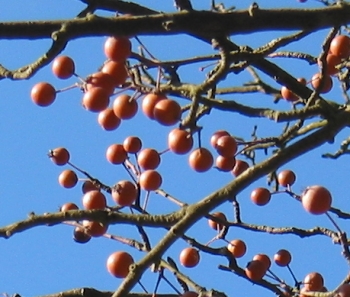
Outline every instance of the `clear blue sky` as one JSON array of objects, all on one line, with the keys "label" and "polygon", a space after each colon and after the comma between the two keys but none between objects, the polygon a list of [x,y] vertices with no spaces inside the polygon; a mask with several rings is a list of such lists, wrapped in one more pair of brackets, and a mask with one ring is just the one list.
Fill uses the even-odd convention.
[{"label": "clear blue sky", "polygon": [[[35,106],[30,99],[31,86],[40,81],[50,82],[57,88],[62,88],[74,83],[74,79],[62,81],[54,78],[49,65],[28,81],[0,80],[0,139],[0,227],[26,218],[29,213],[55,212],[65,202],[74,202],[81,206],[82,195],[80,186],[67,190],[59,186],[57,178],[63,168],[54,165],[46,156],[48,150],[60,146],[68,148],[71,153],[72,162],[106,183],[112,185],[119,180],[129,178],[120,166],[110,165],[105,158],[106,148],[113,143],[121,143],[129,134],[141,137],[145,147],[152,147],[160,151],[167,147],[166,138],[171,128],[162,126],[150,121],[140,112],[131,121],[124,121],[118,129],[112,132],[104,132],[97,123],[97,114],[85,111],[81,106],[81,91],[73,90],[60,94],[53,105],[46,108]],[[107,257],[116,250],[128,250],[137,261],[144,255],[114,241],[103,238],[94,239],[84,246],[72,241],[72,227],[64,225],[50,227],[40,227],[15,235],[8,240],[2,239],[0,246],[0,293],[18,293],[25,297],[43,295],[80,287],[93,287],[100,290],[115,290],[121,281],[110,276],[105,267]],[[247,255],[237,261],[242,267],[257,253],[265,253],[271,256],[281,248],[289,249],[293,256],[292,269],[300,281],[310,271],[318,271],[324,275],[327,287],[332,290],[346,275],[348,268],[340,253],[341,249],[324,236],[302,239],[292,235],[287,236],[259,234],[231,228],[226,239],[242,238],[248,245]],[[328,188],[332,193],[335,207],[349,211],[348,155],[337,161],[319,159],[322,153],[336,150],[346,133],[342,132],[337,138],[334,145],[327,144],[307,155],[295,160],[283,167],[294,170],[298,177],[293,190],[300,192],[310,185],[319,184]],[[266,179],[260,179],[237,196],[242,208],[242,219],[247,222],[281,227],[292,226],[303,228],[322,226],[334,229],[325,216],[314,216],[307,214],[297,202],[284,195],[276,195],[266,207],[259,207],[252,204],[249,198],[250,193],[255,187],[266,186]],[[187,165],[187,156],[178,156],[168,153],[163,156],[160,168],[164,180],[162,188],[179,199],[187,203],[196,202],[233,179],[232,175],[212,170],[203,174],[194,173]],[[182,268],[183,272],[204,287],[225,291],[230,296],[271,296],[270,292],[235,276],[217,269],[217,264],[226,264],[226,259],[203,255],[200,265],[194,269]],[[49,1],[37,0],[29,1],[18,0],[3,2],[0,13],[1,21],[60,19],[73,18],[84,6],[78,1]],[[214,111],[199,123],[203,126],[202,143],[209,148],[209,136],[218,129],[226,129],[235,136],[249,138],[255,124],[259,125],[258,134],[263,137],[275,135],[284,127],[264,120],[246,119],[236,114]],[[140,36],[141,40],[158,59],[177,59],[212,53],[211,47],[184,36],[152,37]],[[83,77],[95,72],[104,61],[103,46],[105,37],[74,40],[70,42],[64,52],[75,60],[77,73]],[[30,63],[43,53],[50,44],[50,40],[34,41],[13,41],[1,40],[0,63],[11,69]],[[309,78],[317,71],[317,67],[293,60],[274,59],[276,63],[284,67],[297,77],[303,76]],[[308,52],[317,56],[321,49],[321,42],[329,31],[319,31],[301,44],[292,44],[288,49]],[[243,45],[258,46],[274,38],[282,36],[281,31],[231,37],[234,41]],[[178,209],[175,205],[161,197],[153,194],[150,198],[148,211],[160,214]],[[203,243],[208,242],[216,233],[207,226],[206,220],[201,220],[187,233]],[[236,101],[257,106],[272,106],[270,97],[261,94],[253,96],[231,95]],[[198,70],[201,65],[197,64],[180,71],[184,81],[199,82],[205,78],[205,73]],[[128,226],[117,225],[110,227],[109,232],[121,236],[139,238],[135,228]],[[278,2],[278,7],[321,7],[317,1],[301,4],[294,0]],[[142,277],[142,283],[151,293],[158,276],[149,271]],[[228,76],[226,84],[237,86],[250,79],[247,74]],[[179,253],[187,244],[181,239],[164,256],[170,256],[177,261]],[[173,1],[168,0],[153,4],[152,8],[174,13]],[[166,233],[160,229],[149,230],[152,246]],[[271,269],[283,279],[292,284],[292,279],[286,270],[275,266]],[[339,86],[335,83],[334,90],[326,97],[342,103]],[[226,203],[217,209],[226,213],[228,219],[233,219],[232,205]],[[210,1],[191,1],[196,9],[207,9]],[[259,1],[260,7],[274,7],[275,1]],[[238,8],[247,8],[252,1],[236,1]],[[290,104],[281,101],[277,108],[288,111]],[[170,288],[162,282],[160,293],[172,292]],[[225,245],[222,240],[212,244],[217,247]],[[345,221],[336,220],[347,231]],[[133,50],[137,51],[138,45],[133,39]],[[223,1],[228,5],[236,5],[230,1]],[[134,291],[141,292],[141,287],[135,287]],[[137,1],[141,4],[151,1]],[[109,204],[114,205],[109,196]]]}]

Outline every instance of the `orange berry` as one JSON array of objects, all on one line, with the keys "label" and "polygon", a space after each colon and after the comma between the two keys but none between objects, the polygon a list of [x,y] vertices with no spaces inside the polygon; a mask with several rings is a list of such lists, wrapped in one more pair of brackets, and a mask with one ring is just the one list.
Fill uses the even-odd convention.
[{"label": "orange berry", "polygon": [[255,205],[263,206],[267,204],[270,200],[271,198],[271,194],[269,190],[265,188],[256,188],[256,189],[252,191],[251,196],[250,196],[253,203],[257,204]]},{"label": "orange berry", "polygon": [[70,158],[70,155],[67,149],[62,147],[59,147],[49,152],[49,156],[52,162],[60,166],[64,165],[68,163]]},{"label": "orange berry", "polygon": [[246,162],[245,161],[236,159],[236,162],[234,167],[231,172],[235,177],[237,177],[241,174],[246,170],[249,168],[249,164]]},{"label": "orange berry", "polygon": [[81,227],[77,227],[74,229],[73,238],[73,239],[75,242],[83,244],[86,243],[91,240],[91,236],[86,232],[85,228]]},{"label": "orange berry", "polygon": [[56,91],[54,87],[50,84],[45,82],[40,82],[33,86],[32,90],[31,91],[31,98],[34,103],[40,106],[45,107],[50,105],[55,101],[56,95]]},{"label": "orange berry", "polygon": [[[214,229],[217,230],[222,230],[224,227],[225,226],[219,223],[218,223],[211,219],[209,219],[208,222],[209,226]],[[227,219],[224,213],[220,212],[216,212],[210,215],[214,216],[213,217],[221,219],[223,221],[227,221]]]},{"label": "orange berry", "polygon": [[220,155],[216,157],[215,163],[216,167],[221,171],[226,172],[230,172],[234,167],[236,163],[236,161],[235,157],[225,157]]},{"label": "orange berry", "polygon": [[264,265],[267,271],[269,269],[271,265],[271,261],[269,257],[265,254],[258,254],[253,257],[253,260],[262,262]]},{"label": "orange berry", "polygon": [[88,234],[93,237],[100,237],[106,233],[108,228],[108,225],[105,225],[97,221],[94,221],[84,220],[82,223]]},{"label": "orange berry", "polygon": [[86,180],[83,184],[82,186],[82,190],[83,194],[85,194],[90,191],[98,190],[99,192],[99,188],[95,185],[90,180]]},{"label": "orange berry", "polygon": [[82,201],[84,208],[88,210],[95,209],[105,209],[107,204],[106,203],[106,199],[104,194],[97,190],[93,190],[95,191],[90,191],[85,194],[84,195]]},{"label": "orange berry", "polygon": [[218,130],[220,131],[216,131],[211,137],[210,142],[213,148],[216,148],[217,144],[217,140],[222,136],[230,136],[230,135],[227,131],[223,130]]},{"label": "orange berry", "polygon": [[233,157],[237,151],[237,143],[234,137],[225,135],[220,137],[219,137],[217,141],[216,142],[216,149],[219,155],[226,157]]},{"label": "orange berry", "polygon": [[254,261],[249,262],[246,268],[245,267],[245,272],[248,278],[252,280],[253,281],[257,281],[261,280],[264,276],[267,270],[263,262],[256,260],[252,260]]},{"label": "orange berry", "polygon": [[111,36],[113,37],[108,37],[104,45],[104,50],[106,57],[112,60],[117,61],[123,61],[127,59],[130,56],[131,52],[131,44],[130,40],[126,37],[117,37]]},{"label": "orange berry", "polygon": [[75,172],[71,170],[64,170],[59,176],[58,180],[60,185],[65,188],[70,188],[74,187],[77,183],[78,182],[78,178]]},{"label": "orange berry", "polygon": [[123,145],[119,144],[113,144],[109,146],[106,152],[106,157],[109,162],[113,164],[122,164],[127,158],[127,153],[124,148]]},{"label": "orange berry", "polygon": [[192,149],[193,145],[193,140],[192,136],[188,131],[179,129],[180,128],[175,128],[169,133],[168,138],[168,146],[171,151],[177,154],[185,154],[189,152]]},{"label": "orange berry", "polygon": [[93,112],[100,112],[104,110],[108,107],[109,103],[109,96],[106,90],[100,87],[94,87],[85,92],[83,96],[82,103],[85,109],[86,109]]},{"label": "orange berry", "polygon": [[137,197],[138,193],[138,191],[134,183],[131,182],[126,180],[122,180],[124,181],[119,181],[113,188],[112,193],[112,197],[113,199],[118,205],[123,206],[129,206],[133,204]]},{"label": "orange berry", "polygon": [[[290,102],[294,102],[299,100],[299,97],[296,95],[290,90],[285,86],[282,86],[281,89],[281,96],[286,100]],[[306,80],[303,78],[298,78],[297,80],[301,83],[305,85],[306,84]]]},{"label": "orange berry", "polygon": [[166,99],[168,98],[164,95],[162,94],[149,93],[143,98],[142,103],[142,110],[145,115],[149,118],[153,120],[154,118],[154,109],[155,105],[161,100]]},{"label": "orange berry", "polygon": [[227,247],[229,251],[233,254],[234,257],[239,258],[245,255],[247,248],[245,242],[239,239],[235,239],[230,242]]},{"label": "orange berry", "polygon": [[74,203],[68,202],[70,203],[66,203],[64,204],[60,207],[60,211],[63,212],[71,210],[77,210],[80,208]]},{"label": "orange berry", "polygon": [[188,248],[183,249],[180,254],[180,263],[184,266],[190,268],[197,266],[200,260],[200,258],[199,251],[196,249],[192,247],[188,247]]},{"label": "orange berry", "polygon": [[347,59],[349,57],[350,53],[350,39],[348,36],[344,35],[337,35],[331,42],[330,47],[330,51],[332,54],[341,58]]},{"label": "orange berry", "polygon": [[133,118],[136,114],[138,109],[138,105],[136,101],[128,95],[124,94],[122,94],[115,98],[114,102],[113,103],[113,110],[116,116],[121,119],[124,120]]},{"label": "orange berry", "polygon": [[288,251],[284,249],[280,249],[274,256],[274,260],[277,265],[283,267],[289,265],[292,259],[292,257],[289,251]]},{"label": "orange berry", "polygon": [[124,62],[117,62],[111,60],[104,64],[101,71],[110,75],[113,79],[114,86],[118,86],[124,84],[128,76],[128,72]]},{"label": "orange berry", "polygon": [[135,154],[139,152],[141,150],[142,146],[142,142],[140,138],[135,136],[130,136],[126,138],[123,143],[123,146],[126,152]]},{"label": "orange berry", "polygon": [[115,115],[115,114],[112,108],[106,108],[106,109],[101,111],[98,116],[98,122],[103,129],[107,131],[111,131],[116,129],[120,126],[121,122],[121,119]]},{"label": "orange berry", "polygon": [[282,86],[281,89],[281,94],[282,98],[283,98],[288,101],[293,102],[299,100],[298,96],[296,95],[290,90],[285,86]]},{"label": "orange berry", "polygon": [[311,291],[318,291],[322,289],[324,285],[324,281],[323,277],[320,273],[316,272],[313,272],[306,275],[303,281],[305,288]]},{"label": "orange berry", "polygon": [[174,125],[174,124],[178,123],[181,118],[181,107],[176,101],[169,99],[162,99],[155,104],[153,112],[154,117],[156,121],[163,125],[168,126]]},{"label": "orange berry", "polygon": [[159,154],[156,150],[149,148],[145,148],[147,149],[143,149],[138,155],[137,159],[139,166],[143,168],[145,170],[151,169],[155,169],[159,166],[161,159]]},{"label": "orange berry", "polygon": [[158,189],[161,186],[162,182],[162,178],[160,174],[157,171],[153,170],[147,170],[143,172],[142,172],[139,178],[139,183],[141,188],[147,191],[154,191]]},{"label": "orange berry", "polygon": [[312,86],[316,91],[316,88],[319,92],[320,93],[327,93],[332,89],[333,85],[332,79],[331,76],[327,75],[325,75],[323,79],[323,84],[321,89],[320,86],[321,80],[320,78],[321,74],[319,73],[317,73],[312,77],[311,82]]},{"label": "orange berry", "polygon": [[193,150],[189,156],[189,164],[191,168],[198,172],[204,172],[209,170],[212,166],[214,161],[211,152],[207,149],[202,147],[197,149]]},{"label": "orange berry", "polygon": [[119,252],[115,252],[108,257],[107,262],[107,269],[109,273],[118,278],[124,278],[128,275],[130,266],[134,263],[134,261],[132,257],[129,253],[121,251],[117,251]]},{"label": "orange berry", "polygon": [[67,79],[71,77],[74,74],[75,70],[75,66],[74,62],[70,57],[66,56],[59,56],[54,59],[52,66],[52,71],[54,75],[61,79]]},{"label": "orange berry", "polygon": [[[336,67],[342,62],[342,58],[340,57],[329,53],[326,58],[326,65],[323,66],[326,66],[326,74],[329,75],[334,75],[338,73],[339,71],[340,70]],[[318,61],[319,66],[321,66],[321,61]]]},{"label": "orange berry", "polygon": [[100,87],[104,89],[107,93],[109,96],[113,94],[115,87],[114,79],[110,74],[106,73],[100,71],[92,74],[87,77],[86,82],[86,89],[87,91],[95,87]]},{"label": "orange berry", "polygon": [[313,214],[317,215],[322,214],[328,211],[331,206],[332,201],[332,197],[330,192],[325,188],[321,186],[315,185],[316,186],[312,186],[308,187],[302,194],[301,197],[301,201],[303,206],[305,210]]},{"label": "orange berry", "polygon": [[296,179],[296,176],[294,172],[290,170],[284,170],[280,172],[277,177],[278,183],[282,186],[287,187],[289,184],[289,186],[293,185]]}]

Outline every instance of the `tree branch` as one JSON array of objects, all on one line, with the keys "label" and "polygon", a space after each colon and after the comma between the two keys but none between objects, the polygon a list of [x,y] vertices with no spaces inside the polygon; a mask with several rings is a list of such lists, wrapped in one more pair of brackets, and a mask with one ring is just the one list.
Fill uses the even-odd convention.
[{"label": "tree branch", "polygon": [[131,36],[136,35],[166,35],[187,34],[211,37],[215,36],[256,33],[256,32],[281,30],[290,31],[295,30],[314,31],[346,24],[350,22],[350,5],[344,3],[340,5],[329,6],[324,8],[312,9],[259,9],[253,17],[249,15],[249,10],[242,10],[224,13],[220,13],[208,11],[183,11],[178,13],[160,14],[154,15],[152,10],[149,14],[143,16],[117,17],[108,18],[92,15],[82,18],[68,20],[46,21],[6,22],[0,23],[0,39],[35,39],[50,38],[52,33],[60,29],[64,23],[70,29],[66,32],[71,39],[82,37],[113,35]]},{"label": "tree branch", "polygon": [[30,214],[28,219],[14,223],[4,227],[0,228],[0,237],[8,238],[17,233],[19,233],[37,226],[42,226],[47,225],[51,226],[66,221],[77,221],[86,219],[95,220],[111,224],[134,224],[151,227],[167,227],[171,226],[181,218],[184,208],[183,208],[176,212],[166,215],[159,215],[137,214],[129,214],[107,210],[77,210],[41,215]]}]

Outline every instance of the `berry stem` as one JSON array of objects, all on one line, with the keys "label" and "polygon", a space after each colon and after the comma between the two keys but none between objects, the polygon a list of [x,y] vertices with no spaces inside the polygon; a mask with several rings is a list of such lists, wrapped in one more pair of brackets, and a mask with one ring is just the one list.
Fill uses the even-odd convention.
[{"label": "berry stem", "polygon": [[147,191],[145,198],[144,203],[142,207],[143,211],[145,211],[147,207],[149,199],[150,193],[150,191]]},{"label": "berry stem", "polygon": [[98,187],[103,190],[107,192],[107,193],[111,193],[112,191],[111,187],[108,186],[104,184],[97,179],[93,177],[85,171],[79,168],[70,162],[68,162],[66,163],[75,169],[79,172],[85,175],[95,186],[96,183]]},{"label": "berry stem", "polygon": [[137,168],[137,172],[136,176],[138,177],[140,175],[141,169],[141,168],[138,162],[137,163],[138,154],[136,153],[134,154]]},{"label": "berry stem", "polygon": [[162,275],[162,277],[169,286],[179,295],[181,295],[181,293],[169,280],[165,277],[163,273],[162,273],[161,277]]},{"label": "berry stem", "polygon": [[198,130],[197,134],[198,136],[198,147],[201,148],[201,130]]},{"label": "berry stem", "polygon": [[162,280],[162,274],[163,274],[162,270],[160,271],[159,272],[158,276],[155,286],[152,296],[153,297],[155,297],[157,293],[158,288],[161,280]]},{"label": "berry stem", "polygon": [[134,37],[136,40],[145,51],[153,60],[158,61],[160,61],[154,57],[156,56],[153,56],[150,52],[137,36]]},{"label": "berry stem", "polygon": [[157,189],[155,192],[155,193],[160,195],[166,198],[172,202],[176,204],[181,207],[185,206],[187,204],[182,202],[181,201],[167,193],[163,190],[161,189]]},{"label": "berry stem", "polygon": [[80,80],[83,84],[86,84],[86,79],[85,79],[82,77],[75,73],[73,73],[73,77],[74,76]]},{"label": "berry stem", "polygon": [[282,280],[275,274],[269,269],[268,268],[268,272],[272,275],[266,274],[266,276],[272,279],[276,280],[281,283],[282,283]]},{"label": "berry stem", "polygon": [[217,240],[218,240],[217,234],[215,237],[214,237],[205,244],[204,246],[208,246],[213,242]]},{"label": "berry stem", "polygon": [[76,83],[72,85],[55,91],[57,92],[55,93],[58,93],[70,90],[76,88],[80,86],[78,83]]},{"label": "berry stem", "polygon": [[128,86],[123,88],[122,88],[119,90],[115,92],[114,91],[112,95],[114,96],[117,95],[121,93],[125,93],[123,92],[127,91],[132,88],[132,86]]},{"label": "berry stem", "polygon": [[201,71],[203,71],[207,68],[213,66],[215,66],[219,63],[217,62],[212,62],[214,63],[210,63],[204,66],[199,67],[199,71],[203,72]]},{"label": "berry stem", "polygon": [[122,163],[122,164],[125,169],[126,170],[128,174],[135,183],[137,183],[136,179],[135,179],[134,175],[137,176],[139,176],[139,174],[136,170],[135,166],[133,164],[132,165],[130,161],[127,160]]},{"label": "berry stem", "polygon": [[148,292],[145,287],[144,287],[140,281],[138,281],[138,283],[142,289],[143,289],[146,294],[148,294]]},{"label": "berry stem", "polygon": [[161,69],[158,65],[157,69],[158,68],[156,83],[156,84],[155,88],[157,92],[160,91],[160,87],[161,73]]},{"label": "berry stem", "polygon": [[163,151],[159,152],[159,155],[161,155],[171,150],[168,148]]},{"label": "berry stem", "polygon": [[326,215],[335,227],[339,233],[342,233],[342,231],[339,226],[335,221],[330,215],[328,212],[325,213]]},{"label": "berry stem", "polygon": [[295,275],[292,270],[289,264],[288,263],[287,268],[289,271],[296,285],[298,282],[298,280],[297,280]]}]

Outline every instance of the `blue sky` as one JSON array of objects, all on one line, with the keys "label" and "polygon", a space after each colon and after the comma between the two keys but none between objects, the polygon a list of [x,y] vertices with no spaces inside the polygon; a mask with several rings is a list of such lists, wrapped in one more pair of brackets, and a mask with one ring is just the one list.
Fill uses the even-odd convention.
[{"label": "blue sky", "polygon": [[[81,206],[82,193],[80,185],[68,190],[59,186],[57,178],[63,168],[54,165],[46,156],[48,150],[62,145],[70,150],[72,162],[109,185],[129,177],[122,167],[109,164],[105,157],[105,151],[110,144],[122,142],[127,136],[134,135],[142,138],[144,147],[151,147],[163,152],[167,145],[166,139],[170,129],[147,119],[140,110],[134,119],[123,122],[117,130],[110,132],[102,131],[97,122],[97,114],[88,112],[81,107],[81,92],[76,89],[59,94],[53,105],[46,108],[35,106],[30,99],[30,90],[35,83],[46,80],[58,89],[75,83],[75,78],[63,81],[52,76],[50,65],[41,70],[30,80],[20,81],[0,80],[0,134],[2,138],[0,150],[0,227],[24,219],[31,212],[38,214],[58,211],[61,204],[72,201]],[[0,245],[1,263],[0,293],[18,293],[24,296],[38,296],[81,287],[93,287],[100,290],[115,290],[121,282],[108,274],[105,265],[108,256],[116,250],[128,250],[136,260],[142,259],[143,254],[114,241],[103,238],[94,239],[84,246],[72,241],[72,228],[64,224],[52,227],[38,227],[2,240]],[[301,281],[308,272],[317,271],[323,274],[328,288],[333,289],[344,277],[348,270],[346,262],[340,253],[341,249],[324,236],[301,239],[293,235],[277,235],[259,234],[231,228],[226,239],[242,238],[248,246],[247,254],[237,262],[243,267],[257,253],[265,253],[271,256],[281,248],[289,249],[293,256],[292,269]],[[296,171],[297,181],[293,189],[299,193],[309,185],[320,184],[332,191],[334,206],[349,211],[348,155],[337,161],[319,159],[322,153],[336,150],[343,138],[347,136],[346,131],[339,134],[334,145],[327,144],[285,165],[282,169],[290,169]],[[313,216],[305,212],[299,204],[286,195],[275,195],[267,206],[261,207],[252,204],[249,197],[251,191],[258,186],[267,186],[266,179],[262,177],[237,196],[242,208],[243,220],[250,223],[277,226],[297,226],[301,228],[320,226],[335,229],[325,216]],[[187,164],[187,155],[181,156],[165,153],[159,170],[164,178],[162,188],[182,201],[189,203],[196,202],[232,180],[232,175],[212,170],[202,174],[194,173]],[[225,259],[203,254],[200,264],[195,269],[182,268],[183,272],[203,286],[226,292],[230,296],[271,296],[271,293],[233,275],[216,269],[219,264],[226,264]],[[3,2],[0,16],[2,21],[17,21],[73,18],[84,6],[78,1],[16,1]],[[254,125],[259,125],[258,135],[262,137],[278,134],[284,126],[266,120],[246,119],[239,115],[214,110],[199,122],[203,126],[202,145],[209,147],[210,134],[220,129],[226,129],[235,136],[249,138]],[[212,48],[186,36],[151,37],[139,36],[147,47],[159,60],[177,59],[212,53]],[[76,64],[76,71],[82,78],[94,72],[104,62],[103,45],[106,37],[72,40],[63,53],[72,57]],[[30,63],[42,54],[50,44],[49,40],[27,41],[1,40],[0,63],[11,69]],[[320,53],[322,40],[329,32],[325,30],[316,33],[299,44],[291,44],[287,49],[307,52],[316,56]],[[273,61],[297,77],[303,76],[309,78],[317,71],[317,67],[293,60],[274,59]],[[251,35],[232,36],[234,41],[243,45],[258,46],[274,38],[285,35],[280,32],[270,32]],[[186,233],[205,243],[215,236],[215,231],[208,227],[206,220],[200,220]],[[231,95],[235,101],[254,106],[276,107],[267,95]],[[179,209],[165,198],[151,194],[148,211],[157,214]],[[195,83],[205,79],[205,73],[198,70],[203,64],[195,64],[180,71],[184,81]],[[108,230],[113,234],[139,239],[138,234],[133,226],[115,225]],[[152,293],[157,278],[157,274],[147,271],[140,282]],[[317,1],[303,4],[293,0],[278,2],[278,7],[321,7]],[[179,252],[188,244],[179,239],[165,255],[178,261]],[[245,73],[238,75],[230,75],[222,85],[239,85],[250,79]],[[173,1],[168,0],[153,4],[152,8],[168,12],[174,12]],[[153,245],[165,235],[165,230],[147,228]],[[274,265],[271,270],[292,285],[292,279],[287,271]],[[335,82],[334,90],[325,97],[342,103],[340,88]],[[216,209],[224,212],[229,219],[233,219],[233,208],[228,202]],[[210,1],[191,1],[196,9],[207,9]],[[260,7],[276,7],[275,1],[259,1]],[[290,104],[282,101],[277,105],[280,110],[290,110]],[[166,284],[162,282],[159,293],[173,292]],[[248,8],[250,1],[240,1],[236,8]],[[211,246],[220,247],[226,244],[222,241],[216,241]],[[337,220],[343,230],[348,231],[344,221]],[[134,52],[138,50],[138,43],[132,39]],[[258,160],[264,158],[263,153],[258,153]],[[137,1],[142,5],[150,1]],[[177,100],[181,104],[189,103],[182,100]],[[134,291],[140,292],[141,288],[137,286]],[[277,87],[271,79],[266,80]],[[114,204],[109,196],[109,204]],[[169,279],[174,280],[169,272]]]}]

